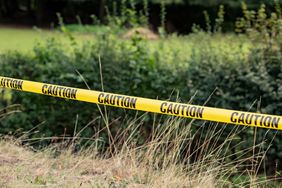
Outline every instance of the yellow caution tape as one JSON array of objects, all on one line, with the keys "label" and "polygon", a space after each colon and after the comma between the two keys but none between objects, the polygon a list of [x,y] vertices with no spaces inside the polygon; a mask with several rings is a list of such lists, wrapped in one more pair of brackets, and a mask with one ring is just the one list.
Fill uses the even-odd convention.
[{"label": "yellow caution tape", "polygon": [[157,113],[197,119],[213,121],[225,123],[238,124],[242,125],[282,130],[282,125],[281,116],[253,113],[223,109],[201,106],[186,104],[151,99],[103,92],[89,90],[50,84],[36,82],[24,80],[5,77],[0,77],[0,87],[13,89],[56,97],[75,100],[112,106],[128,109],[138,110]]}]

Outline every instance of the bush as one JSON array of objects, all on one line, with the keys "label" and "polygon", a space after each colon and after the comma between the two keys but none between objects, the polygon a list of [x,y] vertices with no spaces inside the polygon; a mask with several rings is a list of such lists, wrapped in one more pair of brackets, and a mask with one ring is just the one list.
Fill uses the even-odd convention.
[{"label": "bush", "polygon": [[[128,41],[121,41],[110,34],[97,37],[95,43],[86,44],[81,48],[74,46],[72,53],[66,52],[61,45],[53,40],[49,40],[45,46],[37,45],[34,50],[34,55],[30,56],[16,53],[9,53],[0,56],[0,75],[81,88],[87,88],[84,80],[92,90],[102,90],[99,60],[101,57],[102,74],[105,91],[135,96],[165,99],[169,98],[174,101],[177,99],[186,102],[190,101],[190,97],[194,96],[192,102],[201,105],[208,101],[209,106],[228,108],[236,110],[247,110],[278,114],[282,114],[281,109],[282,104],[281,96],[282,68],[280,51],[270,51],[253,49],[248,57],[219,53],[219,49],[214,48],[209,42],[203,43],[198,49],[193,51],[189,58],[181,58],[177,55],[167,58],[161,58],[167,55],[162,48],[154,52],[148,47],[149,43],[137,35]],[[1,134],[13,133],[19,130],[27,131],[38,125],[39,132],[30,134],[30,137],[67,136],[72,136],[75,130],[80,130],[90,122],[86,129],[80,135],[88,138],[95,135],[97,129],[107,126],[96,105],[26,93],[12,92],[5,90],[11,96],[2,100],[2,106],[9,104],[21,104],[23,113],[12,115],[1,121]],[[134,118],[136,112],[107,107],[111,131],[113,135],[127,126],[122,117],[128,116]],[[239,127],[242,131],[240,138],[246,142],[246,148],[253,144],[253,138],[256,133],[258,141],[265,140],[270,143],[277,132],[260,129],[253,133],[252,128],[246,129]],[[272,163],[277,159],[282,160],[282,149],[277,136],[274,141],[274,146],[269,150],[268,161]],[[144,120],[143,131],[140,132],[141,142],[150,137],[153,121],[152,114],[148,114]],[[109,139],[106,133],[102,133],[98,136],[107,144]],[[243,46],[238,52],[245,53]],[[211,98],[209,97],[214,89],[215,91]],[[183,60],[176,64],[175,60]],[[233,125],[226,128],[233,129]],[[167,63],[168,59],[174,61]],[[198,126],[191,127],[196,130]],[[239,150],[245,148],[235,148]]]},{"label": "bush", "polygon": [[[103,38],[94,44],[87,44],[81,48],[75,48],[72,55],[65,51],[62,45],[51,39],[48,41],[46,46],[38,45],[34,50],[34,56],[23,55],[18,53],[9,53],[1,56],[1,75],[18,78],[82,88],[87,88],[84,79],[91,89],[102,91],[100,76],[99,53],[101,58],[104,87],[105,91],[131,95],[149,97],[154,96],[167,97],[174,87],[174,78],[170,76],[177,73],[172,73],[170,69],[162,67],[156,63],[155,57],[147,53],[146,48],[142,46],[144,42],[141,38],[137,37],[128,42],[121,43],[111,36]],[[74,131],[77,116],[79,124],[77,129],[80,129],[93,119],[101,117],[99,111],[93,104],[86,104],[81,102],[71,101],[26,93],[11,92],[4,89],[4,92],[8,92],[11,96],[9,100],[2,100],[2,106],[9,104],[21,104],[23,113],[12,115],[1,122],[3,128],[0,132],[4,134],[13,133],[17,130],[27,131],[38,125],[38,133],[31,136],[36,137],[61,136],[59,135],[71,136]],[[92,137],[95,130],[95,126],[104,126],[102,118],[96,121],[83,132],[82,136]],[[129,112],[119,109],[110,108],[112,119],[126,116],[136,112]],[[163,91],[155,95],[157,90]],[[118,125],[113,131],[118,131]],[[165,89],[165,85],[170,86]],[[82,80],[79,74],[83,76]]]}]

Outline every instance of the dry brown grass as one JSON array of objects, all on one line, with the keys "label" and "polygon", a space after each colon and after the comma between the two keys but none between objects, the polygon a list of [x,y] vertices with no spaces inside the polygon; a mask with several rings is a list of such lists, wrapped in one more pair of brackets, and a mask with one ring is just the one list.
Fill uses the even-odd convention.
[{"label": "dry brown grass", "polygon": [[[256,170],[258,166],[252,166],[253,171],[241,171],[248,168],[243,165],[254,164],[260,164],[263,159],[265,151],[254,153],[253,156],[244,156],[245,153],[249,153],[260,145],[256,145],[246,150],[233,153],[229,150],[232,148],[231,143],[239,132],[244,131],[235,125],[229,134],[224,136],[224,141],[219,141],[223,136],[223,129],[229,125],[210,124],[206,122],[199,130],[198,135],[191,130],[191,125],[195,122],[187,122],[182,119],[170,117],[165,121],[154,124],[151,138],[141,145],[135,144],[139,134],[138,130],[142,127],[142,118],[134,120],[128,123],[128,127],[112,138],[111,142],[110,149],[102,155],[95,146],[85,148],[79,151],[74,152],[73,146],[78,142],[69,143],[68,148],[65,144],[54,145],[39,151],[33,151],[31,147],[23,146],[22,142],[25,136],[18,140],[7,138],[0,139],[0,187],[96,187],[169,187],[203,187],[207,188],[218,187],[232,187],[233,185],[229,178],[235,174],[240,175],[248,174],[249,178],[248,182],[240,182],[239,187],[245,186],[254,187],[265,183],[256,181]],[[232,155],[242,156],[235,160],[229,160]],[[80,130],[72,140],[79,140]],[[108,124],[107,127],[111,126],[113,124]],[[251,161],[257,161],[252,164]],[[204,134],[201,133],[205,130]]]},{"label": "dry brown grass", "polygon": [[55,157],[51,148],[42,152],[35,152],[11,142],[1,141],[0,146],[0,183],[1,187],[34,187],[38,186],[59,187],[121,187],[209,187],[215,187],[216,183],[215,176],[209,172],[201,174],[196,174],[188,176],[186,172],[183,171],[183,167],[171,164],[162,169],[157,169],[146,160],[138,160],[135,152],[122,153],[110,158],[98,157],[95,152],[89,150],[79,154],[74,154],[69,150],[63,151],[59,156]]}]

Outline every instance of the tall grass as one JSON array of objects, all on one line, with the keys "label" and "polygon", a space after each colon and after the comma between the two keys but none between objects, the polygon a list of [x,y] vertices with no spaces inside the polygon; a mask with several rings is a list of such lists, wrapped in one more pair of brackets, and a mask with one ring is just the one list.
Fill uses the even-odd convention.
[{"label": "tall grass", "polygon": [[[253,147],[240,151],[234,151],[240,144],[244,144],[243,139],[237,146],[231,145],[241,131],[250,129],[234,126],[230,129],[230,125],[220,125],[216,123],[204,122],[196,122],[174,117],[164,117],[160,120],[154,122],[151,137],[140,144],[140,134],[142,134],[142,126],[144,122],[144,116],[138,116],[134,119],[126,120],[127,128],[110,137],[112,142],[106,151],[101,152],[100,147],[103,141],[98,137],[101,130],[97,130],[97,134],[91,138],[83,138],[79,136],[82,130],[78,130],[72,137],[27,139],[27,134],[32,134],[34,130],[27,132],[17,139],[12,139],[8,137],[3,137],[0,142],[0,185],[11,187],[20,185],[24,186],[41,185],[67,187],[79,186],[88,187],[107,187],[111,186],[118,187],[217,187],[244,186],[253,187],[269,185],[270,180],[266,176],[260,177],[258,170],[263,161],[266,151],[260,149],[264,143],[254,143]],[[33,148],[23,143],[38,141],[44,139],[60,140],[60,142],[43,149],[31,152]],[[121,126],[115,122],[109,122],[107,126]],[[88,141],[88,146],[80,145],[80,141]],[[254,151],[252,156],[245,155],[251,151]],[[226,136],[226,129],[230,130]],[[224,141],[221,141],[224,136]]]}]

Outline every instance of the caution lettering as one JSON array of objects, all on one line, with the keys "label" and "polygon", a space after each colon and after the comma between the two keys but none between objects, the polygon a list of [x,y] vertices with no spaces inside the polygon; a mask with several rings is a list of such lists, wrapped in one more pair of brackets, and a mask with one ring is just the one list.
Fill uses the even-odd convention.
[{"label": "caution lettering", "polygon": [[7,78],[1,78],[0,83],[0,87],[11,88],[11,89],[24,90],[22,89],[23,81],[21,80]]},{"label": "caution lettering", "polygon": [[108,94],[104,93],[100,93],[98,97],[98,102],[102,104],[117,106],[129,108],[134,109],[136,109],[136,106],[137,98],[133,97],[124,96],[120,95]]},{"label": "caution lettering", "polygon": [[279,128],[278,127],[280,121],[280,118],[278,117],[274,117],[266,115],[254,114],[247,113],[241,112],[233,112],[231,115],[230,119],[232,123],[244,124],[251,125],[257,125],[267,127]]},{"label": "caution lettering", "polygon": [[204,107],[199,107],[182,104],[177,104],[173,103],[163,102],[160,107],[160,111],[163,113],[168,114],[177,115],[189,117],[198,118],[203,118]]},{"label": "caution lettering", "polygon": [[44,84],[42,87],[42,93],[46,95],[54,96],[59,97],[71,99],[76,99],[77,89],[70,88],[59,86],[50,85]]}]

